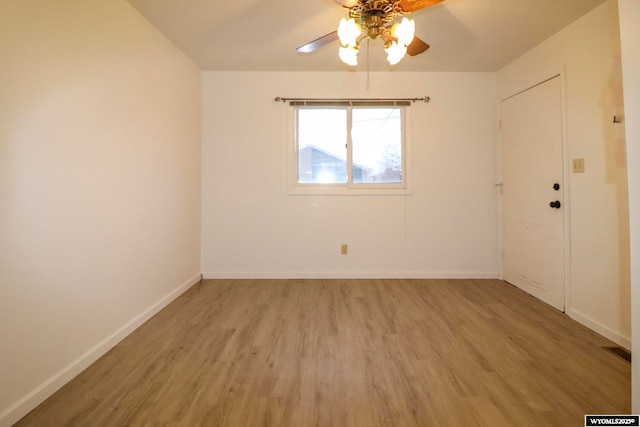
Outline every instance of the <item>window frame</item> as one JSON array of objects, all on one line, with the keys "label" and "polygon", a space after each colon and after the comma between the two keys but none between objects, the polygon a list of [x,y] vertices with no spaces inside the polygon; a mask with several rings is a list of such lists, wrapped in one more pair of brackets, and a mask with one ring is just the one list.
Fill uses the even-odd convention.
[{"label": "window frame", "polygon": [[[289,114],[290,121],[289,128],[289,183],[288,194],[293,195],[404,195],[411,194],[411,176],[410,172],[411,146],[410,136],[407,129],[411,129],[410,124],[410,107],[405,105],[296,105],[292,105],[293,114]],[[353,148],[351,135],[352,121],[352,110],[363,108],[381,109],[386,108],[396,108],[400,110],[401,124],[402,181],[401,183],[354,183],[352,171],[353,165]],[[299,174],[298,113],[302,109],[336,109],[347,110],[346,166],[347,172],[347,179],[345,183],[298,183]]]}]

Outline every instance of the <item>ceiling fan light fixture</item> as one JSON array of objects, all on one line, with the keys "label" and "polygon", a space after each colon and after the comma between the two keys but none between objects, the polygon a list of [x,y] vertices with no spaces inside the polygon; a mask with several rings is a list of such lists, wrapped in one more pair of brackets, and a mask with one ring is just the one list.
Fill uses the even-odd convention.
[{"label": "ceiling fan light fixture", "polygon": [[357,44],[357,39],[360,35],[362,31],[360,26],[357,24],[353,18],[348,19],[342,18],[339,24],[337,32],[339,38],[342,45],[345,46],[355,47]]},{"label": "ceiling fan light fixture", "polygon": [[387,60],[390,65],[394,65],[398,63],[403,59],[406,54],[407,50],[407,45],[401,45],[396,42],[392,42],[389,46],[384,49],[387,54]]},{"label": "ceiling fan light fixture", "polygon": [[415,22],[412,18],[411,20],[404,17],[401,22],[393,25],[391,32],[393,37],[397,39],[398,44],[402,46],[408,46],[412,42],[415,35]]},{"label": "ceiling fan light fixture", "polygon": [[357,56],[359,51],[356,47],[350,46],[345,47],[339,47],[339,56],[342,61],[346,64],[351,66],[355,66],[358,64],[357,60]]}]

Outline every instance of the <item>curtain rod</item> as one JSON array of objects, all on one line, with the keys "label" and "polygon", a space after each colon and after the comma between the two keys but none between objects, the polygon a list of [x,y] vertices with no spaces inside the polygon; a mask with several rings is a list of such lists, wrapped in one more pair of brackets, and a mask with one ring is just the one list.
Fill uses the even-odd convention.
[{"label": "curtain rod", "polygon": [[324,102],[328,103],[335,102],[343,102],[348,103],[352,102],[361,103],[368,103],[387,102],[391,103],[396,102],[414,102],[421,101],[426,103],[430,102],[430,96],[425,96],[420,98],[293,98],[277,97],[273,100],[276,102],[309,102],[313,103],[318,102]]}]

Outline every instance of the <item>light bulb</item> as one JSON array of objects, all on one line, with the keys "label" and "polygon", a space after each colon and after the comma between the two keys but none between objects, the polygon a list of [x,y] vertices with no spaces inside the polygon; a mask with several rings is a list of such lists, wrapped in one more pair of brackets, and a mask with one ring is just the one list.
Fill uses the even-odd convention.
[{"label": "light bulb", "polygon": [[339,47],[339,57],[345,64],[349,65],[354,66],[358,64],[357,57],[359,50],[354,47],[349,46],[347,47]]},{"label": "light bulb", "polygon": [[350,46],[355,47],[357,43],[357,38],[361,32],[361,27],[357,24],[353,18],[347,20],[344,18],[342,18],[339,25],[338,30],[338,35],[343,46]]}]

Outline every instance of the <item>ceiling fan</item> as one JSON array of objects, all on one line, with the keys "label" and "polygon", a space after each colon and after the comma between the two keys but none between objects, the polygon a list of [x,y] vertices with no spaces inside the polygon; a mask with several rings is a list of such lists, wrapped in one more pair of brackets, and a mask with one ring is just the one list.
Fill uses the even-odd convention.
[{"label": "ceiling fan", "polygon": [[349,65],[357,65],[357,55],[359,51],[361,41],[366,38],[383,40],[388,62],[392,65],[397,63],[406,55],[415,56],[424,52],[430,47],[427,43],[414,35],[415,29],[415,22],[404,17],[401,22],[394,22],[395,18],[439,3],[444,0],[332,0],[349,11],[349,19],[342,19],[337,31],[332,32],[297,48],[298,52],[309,53],[337,40],[340,40],[341,44],[339,55],[342,61]]}]

